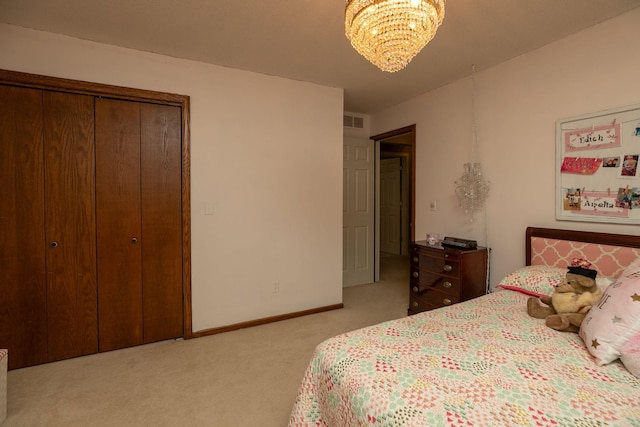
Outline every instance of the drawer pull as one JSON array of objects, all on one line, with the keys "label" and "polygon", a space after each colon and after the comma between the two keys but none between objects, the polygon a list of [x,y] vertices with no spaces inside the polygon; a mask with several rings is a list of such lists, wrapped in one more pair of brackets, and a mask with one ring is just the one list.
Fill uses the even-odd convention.
[{"label": "drawer pull", "polygon": [[412,258],[412,260],[414,263],[418,263],[419,261],[419,257],[415,256]]},{"label": "drawer pull", "polygon": [[452,300],[448,298],[446,298],[443,300],[443,304],[446,305],[450,305],[452,304]]},{"label": "drawer pull", "polygon": [[451,272],[453,268],[451,265],[445,264],[443,268],[444,271],[447,272]]},{"label": "drawer pull", "polygon": [[413,308],[414,307],[418,307],[419,305],[419,303],[415,301],[412,303]]},{"label": "drawer pull", "polygon": [[415,286],[412,288],[413,292],[414,292],[418,293],[419,291],[419,287]]},{"label": "drawer pull", "polygon": [[443,283],[443,287],[448,289],[452,287],[452,283],[448,281],[446,281]]},{"label": "drawer pull", "polygon": [[415,271],[412,273],[412,275],[414,278],[418,278],[419,276],[419,272]]}]

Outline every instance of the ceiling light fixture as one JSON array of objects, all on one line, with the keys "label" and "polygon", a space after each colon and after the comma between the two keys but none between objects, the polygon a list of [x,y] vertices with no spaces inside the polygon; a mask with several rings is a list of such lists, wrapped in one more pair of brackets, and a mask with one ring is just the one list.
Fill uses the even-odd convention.
[{"label": "ceiling light fixture", "polygon": [[435,35],[437,30],[444,18],[445,0],[346,0],[345,17],[345,33],[355,50],[383,71],[394,72],[401,70],[410,62]]}]

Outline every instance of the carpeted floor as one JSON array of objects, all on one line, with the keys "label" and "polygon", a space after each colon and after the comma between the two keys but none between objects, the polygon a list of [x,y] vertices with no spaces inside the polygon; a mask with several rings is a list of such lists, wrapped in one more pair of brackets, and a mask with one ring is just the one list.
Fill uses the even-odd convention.
[{"label": "carpeted floor", "polygon": [[408,305],[408,258],[382,254],[381,259],[381,282],[344,289],[344,309],[327,312],[221,334],[189,340],[167,341],[10,371],[8,375],[8,417],[1,427],[114,426],[164,426],[279,427],[286,426],[301,378],[315,346],[325,339],[337,334],[369,325],[405,316]]}]

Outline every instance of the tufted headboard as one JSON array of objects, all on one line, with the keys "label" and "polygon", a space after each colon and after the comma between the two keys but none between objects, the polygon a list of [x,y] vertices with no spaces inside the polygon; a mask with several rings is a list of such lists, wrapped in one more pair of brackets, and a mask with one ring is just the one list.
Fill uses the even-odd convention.
[{"label": "tufted headboard", "polygon": [[640,257],[640,236],[565,230],[529,227],[526,230],[526,265],[544,265],[560,267],[567,267],[573,258],[584,258],[593,264],[593,268],[597,270],[599,274],[606,277],[617,278],[630,263]]}]

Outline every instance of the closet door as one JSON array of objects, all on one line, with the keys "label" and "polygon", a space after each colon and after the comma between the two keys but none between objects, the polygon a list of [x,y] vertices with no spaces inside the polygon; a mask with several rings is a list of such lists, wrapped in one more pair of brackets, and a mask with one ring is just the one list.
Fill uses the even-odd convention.
[{"label": "closet door", "polygon": [[142,245],[140,203],[140,103],[109,99],[96,99],[96,183],[98,242],[99,324],[100,352],[137,345],[143,343],[142,289]]},{"label": "closet door", "polygon": [[0,348],[6,348],[10,350],[9,368],[12,369],[47,362],[47,326],[45,258],[44,211],[42,96],[42,91],[8,86],[0,86],[0,234],[2,241],[0,248]]},{"label": "closet door", "polygon": [[94,98],[90,96],[44,91],[43,96],[44,140],[45,226],[47,286],[48,360],[52,361],[98,352],[96,288],[96,248],[95,191]]},{"label": "closet door", "polygon": [[98,239],[98,272],[100,351],[104,351],[183,336],[182,268],[181,163],[181,110],[177,107],[118,100],[96,99],[96,160]]},{"label": "closet door", "polygon": [[149,104],[141,104],[141,162],[142,228],[144,343],[183,336],[182,240],[181,191],[181,111],[178,107]]}]

